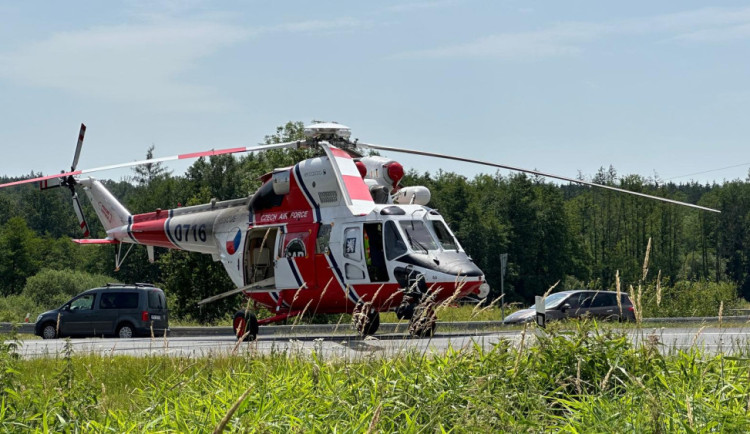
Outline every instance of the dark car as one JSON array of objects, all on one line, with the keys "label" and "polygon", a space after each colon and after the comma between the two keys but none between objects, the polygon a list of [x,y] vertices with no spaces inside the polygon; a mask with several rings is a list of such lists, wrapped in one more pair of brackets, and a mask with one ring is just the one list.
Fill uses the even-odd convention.
[{"label": "dark car", "polygon": [[[632,303],[627,294],[623,293],[620,294],[621,303],[618,307],[616,291],[572,290],[551,294],[545,298],[546,321],[568,318],[588,317],[606,320],[615,320],[632,321],[635,317]],[[536,316],[536,306],[533,305],[527,309],[523,309],[515,312],[504,319],[503,324],[517,324],[534,321]]]},{"label": "dark car", "polygon": [[47,339],[69,336],[74,337],[97,336],[116,336],[122,338],[137,336],[163,335],[168,328],[168,313],[164,291],[149,284],[108,284],[107,286],[88,290],[74,297],[59,308],[40,314],[35,325],[35,334]]}]

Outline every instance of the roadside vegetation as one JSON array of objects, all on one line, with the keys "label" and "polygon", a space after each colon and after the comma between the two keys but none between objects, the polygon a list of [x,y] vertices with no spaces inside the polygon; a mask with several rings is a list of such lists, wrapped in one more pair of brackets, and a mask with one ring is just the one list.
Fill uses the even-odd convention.
[{"label": "roadside vegetation", "polygon": [[662,354],[658,337],[643,336],[643,344],[636,346],[622,334],[585,321],[568,323],[567,332],[552,326],[545,332],[527,328],[516,343],[502,341],[492,349],[457,348],[442,356],[412,352],[384,356],[376,355],[355,361],[327,359],[318,354],[291,354],[255,355],[252,344],[246,344],[234,355],[194,358],[155,355],[139,358],[73,354],[71,344],[63,356],[20,361],[14,354],[15,341],[7,339],[0,352],[1,376],[0,425],[4,431],[210,432],[225,419],[227,432],[497,432],[501,431],[632,432],[745,432],[750,430],[750,357],[750,346],[734,345],[734,354],[712,354],[699,348]]}]

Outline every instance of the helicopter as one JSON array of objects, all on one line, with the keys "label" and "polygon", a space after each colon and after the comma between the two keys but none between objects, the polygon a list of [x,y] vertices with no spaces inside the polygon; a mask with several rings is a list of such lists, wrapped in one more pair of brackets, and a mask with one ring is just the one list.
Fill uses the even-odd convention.
[{"label": "helicopter", "polygon": [[[471,163],[541,176],[620,192],[712,212],[719,210],[586,181],[481,160],[366,143],[351,139],[351,130],[340,123],[319,122],[304,126],[305,139],[279,143],[204,151],[78,170],[77,166],[86,129],[82,123],[70,171],[1,184],[0,188],[37,181],[42,190],[67,186],[84,238],[72,240],[80,244],[116,244],[115,264],[117,270],[134,245],[145,245],[153,263],[155,246],[208,254],[225,268],[236,289],[204,299],[200,304],[241,293],[248,299],[248,307],[234,313],[233,324],[238,339],[255,340],[260,325],[279,322],[310,312],[333,314],[350,313],[360,336],[375,335],[380,323],[379,312],[395,311],[397,318],[409,321],[409,333],[416,337],[433,336],[436,326],[435,306],[471,294],[486,294],[489,288],[483,273],[462,246],[438,210],[428,207],[432,193],[424,186],[400,186],[405,170],[399,162],[370,151],[396,152]],[[98,180],[84,175],[104,170],[216,155],[316,147],[321,154],[263,175],[261,187],[248,197],[132,215]],[[76,192],[79,187],[85,192],[105,230],[106,238],[92,239]],[[258,319],[249,302],[272,311],[270,318]],[[123,255],[121,247],[130,245]]]}]

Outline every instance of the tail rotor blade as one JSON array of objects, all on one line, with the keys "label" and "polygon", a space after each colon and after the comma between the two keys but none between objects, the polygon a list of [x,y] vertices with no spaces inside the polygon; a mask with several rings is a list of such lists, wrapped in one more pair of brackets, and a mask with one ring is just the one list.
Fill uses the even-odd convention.
[{"label": "tail rotor blade", "polygon": [[78,163],[86,130],[86,126],[82,123],[80,128],[79,135],[73,161],[71,167],[71,171],[75,171]]},{"label": "tail rotor blade", "polygon": [[90,231],[87,223],[83,214],[82,210],[77,193],[73,191],[72,200],[73,206],[77,217],[79,222],[80,227],[83,232],[83,237],[90,237]]},{"label": "tail rotor blade", "polygon": [[533,170],[479,160],[436,153],[424,151],[412,150],[401,148],[371,144],[358,142],[355,146],[359,146],[379,150],[410,154],[465,162],[531,174],[594,187],[606,189],[634,195],[651,199],[712,212],[720,213],[721,211],[715,209],[678,201],[666,198],[628,190],[622,188],[575,179]]}]

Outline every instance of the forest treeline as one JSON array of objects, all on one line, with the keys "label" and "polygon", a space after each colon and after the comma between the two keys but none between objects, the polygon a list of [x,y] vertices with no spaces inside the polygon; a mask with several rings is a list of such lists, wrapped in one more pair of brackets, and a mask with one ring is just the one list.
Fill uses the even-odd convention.
[{"label": "forest treeline", "polygon": [[[508,267],[505,279],[506,300],[528,302],[560,280],[558,288],[613,288],[617,270],[625,284],[640,282],[646,248],[651,238],[648,280],[660,279],[662,286],[687,281],[731,282],[738,288],[738,295],[750,300],[750,183],[738,180],[718,184],[666,183],[636,175],[618,176],[614,168],[601,169],[591,181],[719,209],[723,213],[715,214],[606,190],[572,185],[558,185],[541,178],[524,175],[485,174],[470,178],[445,170],[430,174],[410,170],[401,184],[427,186],[432,192],[431,206],[443,215],[465,249],[484,272],[496,298],[500,287],[500,254],[508,253]],[[0,189],[0,292],[5,296],[22,294],[29,278],[45,270],[65,270],[108,276],[119,282],[152,282],[163,285],[175,315],[210,322],[235,308],[239,300],[231,298],[199,308],[196,303],[201,299],[233,288],[221,265],[206,255],[157,248],[156,263],[148,263],[145,247],[134,246],[119,271],[114,271],[114,246],[78,246],[69,240],[81,236],[67,189],[40,192],[34,184]],[[183,175],[174,175],[157,163],[137,168],[129,180],[103,182],[133,214],[143,212],[248,196],[260,186],[259,177],[275,168],[288,166],[315,153],[310,150],[276,150],[256,155],[220,156],[197,160]],[[269,143],[301,138],[303,124],[291,121],[265,138]],[[88,201],[84,199],[84,211],[95,238],[105,235]]]}]

